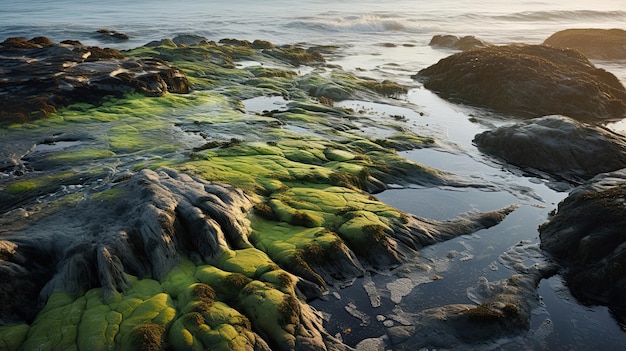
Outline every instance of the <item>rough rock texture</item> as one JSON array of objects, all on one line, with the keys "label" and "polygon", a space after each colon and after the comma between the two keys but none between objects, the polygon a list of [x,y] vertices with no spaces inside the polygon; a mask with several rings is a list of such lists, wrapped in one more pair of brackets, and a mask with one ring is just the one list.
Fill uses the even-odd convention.
[{"label": "rough rock texture", "polygon": [[458,53],[443,59],[430,67],[420,70],[413,78],[421,80],[425,87],[436,92],[445,98],[524,117],[538,117],[546,115],[560,114],[579,119],[622,118],[626,112],[626,90],[614,75],[602,69],[598,69],[577,51],[569,49],[561,49],[543,45],[509,45],[505,46],[495,46]]},{"label": "rough rock texture", "polygon": [[560,178],[577,182],[589,179],[598,174],[616,170],[626,167],[626,138],[607,129],[597,126],[588,125],[563,116],[547,116],[508,126],[500,127],[490,131],[486,131],[475,136],[474,142],[478,147],[482,151],[502,159],[507,162],[525,169],[539,170]]},{"label": "rough rock texture", "polygon": [[149,96],[161,96],[167,92],[180,93],[188,93],[190,89],[187,79],[183,72],[158,59],[135,59],[125,58],[118,50],[86,46],[77,41],[64,41],[60,43],[53,43],[46,38],[38,37],[30,40],[22,38],[9,38],[0,44],[0,71],[4,77],[0,82],[0,121],[23,121],[33,118],[46,116],[57,109],[75,102],[98,103],[103,97],[111,95],[119,97],[127,93],[137,92]]},{"label": "rough rock texture", "polygon": [[[170,295],[162,295],[157,289],[141,298],[151,305],[141,309],[169,317],[157,318],[157,327],[180,336],[190,327],[184,320],[197,317],[188,314],[201,307],[176,309],[168,299],[184,302],[177,292],[185,286],[184,281],[201,282],[214,288],[220,300],[240,311],[264,340],[278,350],[340,350],[346,347],[326,333],[321,323],[321,316],[313,312],[298,296],[308,295],[312,297],[324,282],[311,278],[295,267],[285,266],[288,273],[277,266],[267,254],[255,247],[248,216],[253,202],[240,190],[230,186],[208,182],[172,170],[162,169],[156,172],[148,170],[113,181],[109,189],[92,195],[78,206],[68,206],[40,219],[37,215],[30,219],[18,211],[4,216],[0,236],[0,275],[6,283],[0,287],[0,297],[13,302],[0,308],[0,322],[32,321],[35,335],[49,327],[51,315],[58,293],[79,296],[85,292],[101,288],[103,301],[116,301],[122,296],[122,302],[106,303],[111,310],[119,309],[137,288],[135,278],[160,281]],[[343,239],[340,252],[335,250],[332,263],[314,265],[322,275],[329,265],[358,268],[347,275],[355,276],[364,272],[358,259],[380,267],[396,264],[420,247],[497,224],[513,209],[509,208],[488,213],[473,213],[455,220],[441,222],[412,217],[404,220],[405,224],[391,227],[375,224],[374,218],[363,211],[358,211],[338,229]],[[182,278],[178,266],[188,256],[195,266]],[[247,335],[245,343],[251,343],[256,339],[247,332],[249,326],[239,332]],[[32,303],[38,297],[42,303],[48,301],[45,310]],[[167,341],[182,346],[179,336],[173,336]],[[36,343],[37,338],[28,336],[24,345]],[[66,300],[67,307],[81,300]],[[79,312],[88,314],[89,304]],[[115,342],[123,341],[126,336],[118,336]],[[182,325],[170,324],[181,318]],[[165,299],[158,305],[153,299]],[[307,217],[298,215],[297,221]]]},{"label": "rough rock texture", "polygon": [[[211,261],[230,248],[245,248],[251,246],[246,238],[250,230],[244,215],[253,204],[240,190],[224,185],[214,184],[171,171],[144,171],[98,196],[84,206],[59,212],[31,225],[22,231],[11,231],[12,223],[4,223],[3,238],[2,272],[11,276],[24,275],[12,282],[20,285],[32,276],[47,278],[40,295],[44,302],[55,291],[75,293],[96,287],[103,287],[106,296],[124,290],[128,284],[124,272],[141,277],[162,278],[178,263],[182,255],[190,255],[205,263]],[[2,320],[30,320],[38,306],[32,305],[26,310],[16,310],[6,305],[11,311],[3,311]],[[18,294],[14,284],[2,284],[2,294]],[[26,296],[39,295],[36,291],[20,290]]]},{"label": "rough rock texture", "polygon": [[559,205],[556,214],[546,223],[540,226],[541,247],[562,264],[566,282],[573,295],[586,304],[606,304],[621,321],[626,320],[626,238],[624,234],[626,227],[626,169],[615,172],[599,175],[589,183],[577,188],[564,200]]},{"label": "rough rock texture", "polygon": [[543,44],[561,48],[569,48],[578,50],[590,59],[609,60],[615,60],[626,59],[626,31],[621,29],[584,29],[567,29],[555,33],[545,40]]},{"label": "rough rock texture", "polygon": [[492,45],[473,36],[468,36],[460,37],[453,35],[434,35],[429,44],[431,46],[442,47],[460,50],[464,51],[467,50],[487,47]]},{"label": "rough rock texture", "polygon": [[[206,42],[190,47],[196,38],[175,38],[181,44],[171,43],[125,52],[127,56],[170,59],[206,90],[184,95],[168,94],[157,99],[134,94],[123,99],[109,99],[105,105],[78,104],[58,111],[52,118],[14,125],[5,132],[0,155],[16,166],[1,169],[0,190],[0,279],[9,283],[1,285],[0,349],[10,341],[9,349],[87,349],[342,350],[350,348],[324,331],[321,315],[304,303],[324,291],[324,284],[345,283],[370,268],[388,268],[406,260],[415,260],[419,247],[497,224],[512,208],[486,213],[471,213],[449,221],[433,221],[408,215],[377,200],[365,191],[380,191],[390,184],[473,186],[448,174],[404,159],[397,151],[433,145],[433,140],[410,133],[386,115],[360,115],[312,102],[310,91],[324,82],[339,84],[355,97],[380,97],[395,86],[339,72],[328,77],[316,73],[299,76],[290,70],[296,62],[305,63],[317,58],[307,50],[291,47],[257,49]],[[247,98],[277,95],[291,98],[286,110],[257,114],[247,110]],[[390,130],[389,136],[370,140],[359,130],[369,125]],[[255,60],[268,67],[237,68],[235,60]]]}]

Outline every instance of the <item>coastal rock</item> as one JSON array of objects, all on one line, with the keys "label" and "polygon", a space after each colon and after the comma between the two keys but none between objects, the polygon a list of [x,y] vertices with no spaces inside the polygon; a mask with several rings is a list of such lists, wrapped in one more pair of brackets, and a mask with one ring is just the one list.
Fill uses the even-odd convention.
[{"label": "coastal rock", "polygon": [[529,327],[532,309],[538,305],[537,284],[544,274],[538,270],[530,274],[515,274],[507,279],[495,282],[490,282],[483,278],[479,280],[476,290],[481,291],[481,300],[478,305],[468,304],[456,304],[427,309],[417,313],[410,313],[402,312],[392,318],[404,320],[403,325],[394,326],[387,329],[390,342],[394,350],[416,350],[425,348],[457,350],[478,349],[482,348],[491,349],[505,338],[509,338],[526,333]]},{"label": "coastal rock", "polygon": [[113,41],[111,42],[125,41],[129,39],[129,37],[127,34],[113,30],[107,29],[100,29],[96,31],[97,37],[98,38],[105,41]]},{"label": "coastal rock", "polygon": [[587,180],[600,173],[613,171],[626,167],[626,138],[603,127],[588,125],[564,116],[546,116],[484,132],[475,136],[474,142],[481,151],[495,156],[509,163],[528,170],[537,170],[548,173],[556,177],[576,182]]},{"label": "coastal rock", "polygon": [[9,38],[0,44],[0,65],[4,79],[0,81],[0,121],[25,121],[33,118],[44,117],[60,108],[76,102],[99,103],[106,95],[120,97],[125,94],[137,92],[149,96],[160,96],[168,92],[177,93],[189,93],[190,85],[183,72],[158,59],[137,59],[125,58],[118,50],[81,45],[78,41],[65,41],[55,44],[45,38],[40,37],[29,40],[22,38]]},{"label": "coastal rock", "polygon": [[462,50],[462,51],[491,46],[492,45],[473,36],[466,36],[460,37],[453,35],[434,35],[429,44],[431,46]]},{"label": "coastal rock", "polygon": [[[240,190],[227,186],[205,182],[168,170],[159,172],[144,171],[106,191],[79,209],[58,212],[41,221],[33,223],[24,230],[11,231],[11,224],[5,223],[3,238],[8,240],[2,262],[8,274],[17,274],[24,270],[34,277],[48,277],[42,291],[22,291],[25,296],[40,295],[44,302],[52,293],[59,291],[75,293],[96,287],[103,287],[105,295],[111,295],[126,288],[128,283],[125,273],[140,277],[149,276],[159,279],[164,276],[180,261],[181,255],[191,254],[206,262],[211,261],[230,248],[243,248],[251,246],[248,241],[249,228],[244,215],[253,204]],[[16,288],[15,284],[3,284],[2,288],[5,293]],[[20,319],[29,320],[31,316],[19,314]],[[50,227],[51,223],[58,223],[53,231]],[[20,280],[12,280],[16,284],[22,284]],[[2,319],[12,317],[4,315]]]},{"label": "coastal rock", "polygon": [[599,175],[588,183],[573,190],[567,198],[560,203],[555,215],[539,227],[541,247],[563,265],[563,273],[566,283],[573,295],[583,303],[593,305],[599,304],[609,306],[614,315],[622,322],[626,321],[626,238],[623,233],[626,228],[626,170],[622,169],[616,172]]},{"label": "coastal rock", "polygon": [[543,44],[555,47],[575,49],[581,52],[590,59],[605,60],[621,60],[626,59],[626,31],[621,29],[599,29],[593,28],[581,29],[567,29],[555,33],[545,40]]},{"label": "coastal rock", "polygon": [[626,91],[624,87],[614,75],[602,69],[597,68],[578,52],[570,49],[561,49],[543,45],[508,45],[495,46],[456,53],[427,68],[420,70],[413,78],[422,81],[426,88],[434,91],[447,99],[487,108],[504,113],[533,118],[547,115],[560,114],[579,119],[590,119],[623,118],[626,112]]},{"label": "coastal rock", "polygon": [[[324,330],[321,319],[299,296],[314,297],[319,288],[311,285],[326,283],[315,279],[318,273],[336,279],[335,273],[353,277],[364,273],[359,260],[375,266],[393,265],[416,255],[414,249],[494,225],[502,220],[511,209],[471,214],[455,220],[442,222],[413,217],[391,222],[392,227],[387,226],[363,208],[346,213],[346,221],[338,230],[339,234],[329,233],[320,228],[314,239],[321,243],[326,237],[346,242],[327,252],[318,243],[310,242],[302,252],[279,252],[273,247],[272,231],[255,225],[264,242],[253,236],[248,214],[254,203],[238,188],[210,182],[168,169],[155,171],[147,170],[112,181],[108,189],[94,194],[80,204],[51,212],[46,216],[26,217],[18,211],[4,215],[0,246],[0,276],[7,278],[0,288],[0,297],[13,301],[0,309],[2,324],[13,322],[32,322],[30,335],[23,344],[26,348],[42,342],[50,325],[71,323],[72,319],[58,321],[58,308],[68,309],[77,315],[94,316],[94,303],[81,304],[81,295],[86,291],[107,308],[116,311],[132,302],[139,292],[146,306],[136,308],[162,317],[152,319],[153,326],[135,323],[139,319],[117,319],[121,336],[102,343],[111,343],[128,338],[132,328],[160,328],[170,334],[164,341],[183,348],[186,330],[200,338],[202,334],[189,323],[208,323],[221,309],[235,307],[248,322],[237,323],[232,319],[222,322],[236,329],[242,343],[257,344],[259,350],[267,350],[266,343],[280,350],[344,350],[348,348]],[[293,275],[279,268],[272,260],[283,254],[310,260],[311,266],[321,270],[308,275],[296,265],[287,268]],[[195,292],[191,302],[181,289],[198,290],[192,286],[199,281],[208,286],[202,294]],[[301,211],[289,220],[305,225],[316,218]],[[275,222],[276,228],[285,227],[289,238],[297,235],[298,228]],[[345,193],[345,199],[357,206],[357,193]],[[257,335],[250,330],[250,325],[263,332]],[[38,298],[44,306],[31,303]],[[255,246],[268,250],[267,255]]]}]

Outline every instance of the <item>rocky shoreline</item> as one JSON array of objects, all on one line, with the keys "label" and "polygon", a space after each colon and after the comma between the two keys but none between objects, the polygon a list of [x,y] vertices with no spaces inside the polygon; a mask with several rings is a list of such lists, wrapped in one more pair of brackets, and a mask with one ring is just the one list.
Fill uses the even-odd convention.
[{"label": "rocky shoreline", "polygon": [[[394,82],[370,80],[325,64],[323,52],[333,48],[277,46],[265,41],[223,40],[218,43],[194,36],[179,36],[124,52],[85,46],[73,40],[55,44],[44,38],[5,40],[0,47],[9,79],[0,84],[2,136],[7,146],[0,150],[0,276],[8,283],[0,286],[0,346],[10,350],[73,348],[269,350],[347,350],[352,348],[324,329],[322,316],[306,303],[326,294],[328,286],[348,284],[356,278],[416,261],[421,248],[496,225],[515,209],[514,205],[486,213],[471,212],[444,222],[406,214],[381,202],[371,195],[396,185],[487,187],[405,159],[397,151],[437,146],[437,140],[414,134],[399,117],[370,115],[334,106],[335,101],[350,99],[396,103],[393,99],[410,88]],[[536,287],[540,280],[556,273],[560,266],[551,264],[534,270],[524,266],[502,282],[484,283],[474,305],[452,305],[404,314],[405,324],[388,328],[390,346],[397,350],[425,347],[459,348],[526,333],[537,298]],[[483,133],[474,140],[482,149],[517,167],[536,169],[577,185],[603,172],[622,169],[624,138],[564,117],[546,117]],[[476,104],[515,113],[532,104],[534,117],[550,111],[586,120],[624,117],[626,92],[614,76],[599,70],[574,51],[535,46],[481,46],[452,56],[456,62],[504,53],[513,57],[549,53],[540,60],[567,61],[565,71],[571,79],[595,78],[595,90],[581,89],[586,99],[570,109],[561,103],[572,96],[560,96],[542,106],[532,102],[562,80],[532,84],[538,90],[507,107],[478,100]],[[560,242],[550,241],[576,211],[563,210],[585,190],[575,190],[541,232],[542,247],[570,269],[569,276],[585,276],[588,262],[560,255]],[[456,68],[442,62],[418,73],[426,87],[439,91],[437,65]],[[248,112],[245,101],[253,99],[281,100],[281,107]],[[531,163],[499,146],[512,136],[521,138],[514,145],[539,164]],[[591,301],[623,309],[618,291],[610,291]],[[618,199],[611,195],[612,202],[600,201],[594,213],[613,213]],[[486,65],[475,69],[490,86],[491,59],[478,60]],[[615,277],[619,251],[607,258],[613,268],[602,269]],[[385,131],[376,137],[362,132],[366,126]],[[471,87],[469,81],[453,81],[450,87]],[[473,98],[452,90],[444,94],[469,100]],[[554,161],[566,147],[573,156]],[[302,64],[313,69],[306,74],[296,72]],[[611,162],[595,159],[600,152]],[[595,296],[593,292],[580,292],[580,296]],[[538,145],[545,155],[531,150]],[[528,68],[515,68],[524,76]],[[580,130],[581,139],[571,139]]]}]

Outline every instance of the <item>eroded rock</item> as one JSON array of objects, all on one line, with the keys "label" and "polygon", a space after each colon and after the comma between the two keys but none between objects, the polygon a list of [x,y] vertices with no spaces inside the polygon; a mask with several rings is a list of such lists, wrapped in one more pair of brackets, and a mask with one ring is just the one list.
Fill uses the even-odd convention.
[{"label": "eroded rock", "polygon": [[585,304],[596,304],[607,305],[616,317],[622,321],[626,320],[626,238],[623,233],[626,226],[626,169],[600,175],[588,183],[575,189],[568,197],[559,204],[557,212],[550,220],[539,227],[542,248],[563,264],[563,272],[567,285],[574,296]]},{"label": "eroded rock", "polygon": [[0,83],[0,121],[25,121],[33,118],[44,117],[60,108],[76,102],[98,103],[106,96],[122,97],[124,94],[137,92],[149,96],[160,96],[168,92],[177,93],[189,93],[190,85],[183,72],[158,59],[135,59],[125,58],[118,50],[86,46],[77,41],[64,41],[60,43],[53,43],[46,38],[39,37],[29,40],[22,38],[9,38],[0,44],[0,64],[4,78]]},{"label": "eroded rock", "polygon": [[[73,293],[100,286],[108,296],[127,287],[126,273],[141,277],[149,276],[159,279],[177,265],[182,255],[192,255],[205,262],[211,261],[230,248],[243,248],[251,246],[248,241],[249,228],[244,215],[252,205],[250,201],[240,190],[227,186],[206,182],[172,171],[163,170],[159,172],[145,171],[99,195],[82,207],[67,211],[61,211],[31,225],[24,230],[12,232],[9,225],[5,226],[6,232],[3,238],[15,244],[14,250],[7,250],[3,262],[6,274],[28,273],[12,281],[16,284],[30,280],[30,276],[47,276],[45,285],[40,295],[44,302],[53,292],[62,291]],[[16,313],[2,318],[29,320],[32,316]],[[17,288],[14,284],[4,284],[1,290],[8,293]],[[27,296],[40,293],[32,291],[22,291]]]},{"label": "eroded rock", "polygon": [[579,119],[623,118],[626,112],[626,90],[614,75],[602,69],[597,68],[578,52],[570,49],[561,49],[543,45],[508,45],[504,46],[493,46],[454,54],[427,68],[421,70],[413,77],[423,82],[424,86],[448,99],[524,117],[538,117],[546,115],[560,114]]},{"label": "eroded rock", "polygon": [[626,138],[603,127],[588,125],[564,116],[547,116],[484,132],[475,136],[474,141],[480,150],[495,156],[524,169],[537,170],[548,173],[556,177],[577,182],[589,179],[598,174],[617,170],[626,167]]},{"label": "eroded rock", "polygon": [[561,48],[569,48],[578,50],[590,59],[609,60],[615,60],[626,59],[626,31],[621,29],[614,29],[578,28],[576,29],[567,29],[555,33],[545,40],[543,44]]}]

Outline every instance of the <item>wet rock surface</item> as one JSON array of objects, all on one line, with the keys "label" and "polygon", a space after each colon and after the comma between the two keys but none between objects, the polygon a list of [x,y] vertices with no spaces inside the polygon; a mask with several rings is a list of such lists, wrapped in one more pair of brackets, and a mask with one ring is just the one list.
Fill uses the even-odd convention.
[{"label": "wet rock surface", "polygon": [[[7,127],[0,153],[0,275],[12,283],[0,287],[0,297],[7,302],[0,311],[0,343],[10,344],[10,349],[93,347],[130,349],[220,349],[235,348],[261,350],[344,350],[350,347],[325,331],[321,316],[305,302],[323,295],[330,285],[348,286],[355,278],[417,259],[419,248],[500,223],[515,207],[483,213],[474,211],[449,220],[436,221],[403,213],[369,195],[393,185],[447,186],[460,187],[482,186],[403,158],[397,151],[434,146],[434,139],[417,135],[405,127],[406,121],[385,115],[335,107],[314,89],[322,85],[335,86],[345,92],[345,97],[386,101],[387,97],[407,90],[396,83],[356,77],[337,68],[325,68],[319,52],[297,47],[276,47],[265,42],[227,41],[221,44],[194,37],[181,37],[144,46],[124,53],[127,57],[167,59],[185,71],[200,89],[192,94],[166,94],[155,99],[137,93],[97,104],[75,103],[42,119]],[[56,47],[42,39],[33,42],[16,40],[14,45]],[[316,66],[315,70],[302,75],[291,68],[305,64]],[[384,133],[372,137],[363,131],[374,127]],[[249,67],[237,63],[237,59],[257,62]],[[258,98],[261,108],[249,102]],[[281,107],[272,110],[279,99]]]},{"label": "wet rock surface", "polygon": [[542,249],[552,255],[555,260],[563,265],[563,272],[567,285],[574,296],[585,304],[609,306],[614,315],[622,322],[626,319],[626,269],[624,229],[626,225],[626,211],[624,205],[626,201],[626,171],[621,170],[616,172],[599,175],[588,183],[577,188],[563,201],[559,205],[555,215],[539,228]]},{"label": "wet rock surface", "polygon": [[[476,284],[467,288],[467,297],[472,303],[459,303],[424,309],[416,313],[402,310],[410,307],[405,304],[400,308],[396,307],[390,317],[395,322],[386,327],[390,345],[394,350],[437,349],[461,350],[476,349],[518,349],[513,340],[532,335],[535,331],[529,331],[532,316],[541,308],[541,302],[537,292],[537,287],[540,281],[557,273],[557,266],[547,260],[537,244],[526,242],[520,242],[499,256],[499,262],[514,272],[510,277],[495,281],[490,281],[484,276],[478,278]],[[532,342],[525,344],[529,347],[539,348],[542,340],[538,336]]]},{"label": "wet rock surface", "polygon": [[578,183],[591,178],[598,174],[617,170],[626,166],[626,138],[602,127],[585,124],[564,116],[547,116],[526,121],[484,132],[475,136],[474,142],[481,151],[495,156],[509,163],[528,170],[537,170],[548,173],[555,177],[572,181]]},{"label": "wet rock surface", "polygon": [[524,333],[528,330],[533,305],[537,304],[538,298],[535,291],[538,282],[541,276],[515,275],[505,280],[491,283],[485,280],[480,281],[477,289],[481,289],[485,298],[483,302],[477,305],[463,304],[447,305],[422,311],[416,314],[404,313],[400,314],[405,325],[395,326],[388,328],[390,342],[394,350],[414,350],[426,347],[461,350],[474,347],[479,344],[485,345],[496,344],[499,338],[510,337]]},{"label": "wet rock surface", "polygon": [[622,118],[626,112],[626,90],[614,75],[602,69],[597,68],[578,52],[570,49],[563,49],[542,45],[507,45],[490,47],[457,53],[441,60],[435,64],[418,72],[413,78],[422,81],[425,87],[450,100],[461,102],[523,117],[537,117],[556,114],[566,115],[574,118],[593,120],[611,118]]},{"label": "wet rock surface", "polygon": [[106,96],[120,97],[129,93],[139,93],[148,96],[161,96],[167,92],[178,93],[188,93],[190,89],[189,82],[183,72],[158,59],[134,59],[126,58],[117,50],[83,45],[79,42],[70,40],[55,44],[43,36],[28,40],[21,38],[9,38],[0,44],[0,64],[4,78],[0,82],[0,122],[5,121],[15,122],[44,117],[60,108],[76,102],[98,103]]},{"label": "wet rock surface", "polygon": [[543,44],[561,48],[569,48],[578,50],[590,59],[605,60],[621,60],[626,59],[626,31],[621,29],[601,29],[591,28],[585,29],[582,28],[578,29],[568,29],[561,31],[555,33],[546,39]]},{"label": "wet rock surface", "polygon": [[465,36],[461,37],[453,35],[434,35],[429,44],[430,46],[447,48],[461,50],[463,51],[468,50],[487,47],[492,45],[473,36]]},{"label": "wet rock surface", "polygon": [[[74,294],[96,287],[102,287],[106,296],[122,291],[128,287],[127,273],[135,276],[161,278],[180,262],[181,257],[191,256],[208,263],[229,248],[243,248],[251,246],[246,239],[250,229],[244,216],[253,204],[240,190],[224,185],[210,183],[170,170],[157,172],[145,171],[113,186],[80,207],[58,212],[47,217],[43,221],[26,220],[28,227],[22,230],[24,217],[19,211],[3,218],[3,262],[6,274],[21,272],[22,276],[11,281],[18,285],[3,284],[4,296],[19,295],[16,289],[31,276],[44,277],[46,282],[39,292],[21,289],[26,298],[39,294],[43,302],[54,292],[63,291]],[[31,320],[36,309],[35,305],[26,310],[17,310],[2,315],[3,320]]]}]

